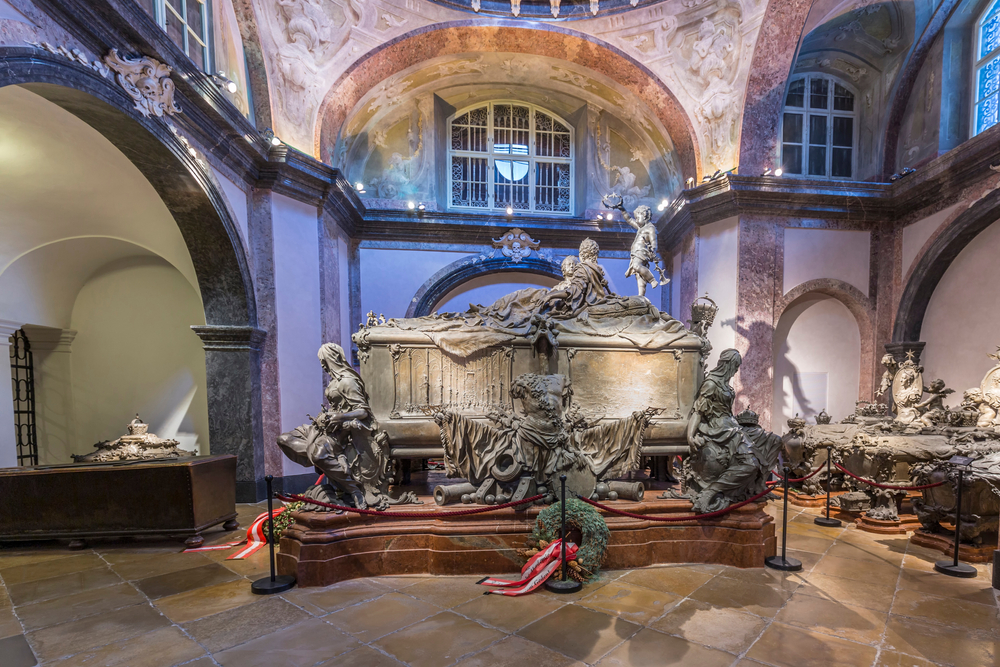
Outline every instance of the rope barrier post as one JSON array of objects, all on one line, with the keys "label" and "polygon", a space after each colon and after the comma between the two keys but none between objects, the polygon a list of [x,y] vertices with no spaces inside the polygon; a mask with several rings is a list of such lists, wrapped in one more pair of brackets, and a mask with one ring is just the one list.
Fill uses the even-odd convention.
[{"label": "rope barrier post", "polygon": [[831,473],[832,445],[827,445],[826,480],[826,517],[815,517],[814,524],[827,527],[840,527],[843,523],[838,519],[830,517],[830,495]]},{"label": "rope barrier post", "polygon": [[978,575],[976,568],[970,565],[959,562],[960,530],[961,518],[962,491],[964,471],[961,462],[954,460],[962,457],[955,457],[951,460],[958,465],[958,485],[956,497],[956,506],[955,529],[953,561],[944,560],[936,562],[934,568],[936,572],[951,576],[965,578],[972,578]]},{"label": "rope barrier post", "polygon": [[579,591],[583,587],[580,582],[568,578],[568,567],[566,559],[566,485],[567,475],[560,475],[561,493],[561,564],[562,576],[560,580],[550,580],[546,582],[546,588],[553,593],[567,594]]},{"label": "rope barrier post", "polygon": [[765,566],[778,570],[785,571],[798,571],[802,570],[802,562],[793,558],[787,558],[786,552],[787,540],[787,526],[788,520],[787,513],[788,507],[789,481],[790,469],[787,464],[783,466],[783,488],[784,492],[783,509],[782,543],[781,556],[772,556],[765,558]]},{"label": "rope barrier post", "polygon": [[273,495],[272,486],[273,476],[267,475],[265,479],[267,491],[268,517],[267,521],[270,569],[270,577],[258,579],[251,584],[252,593],[260,595],[267,595],[280,593],[289,590],[295,585],[296,579],[291,575],[276,576],[274,545],[273,516]]}]

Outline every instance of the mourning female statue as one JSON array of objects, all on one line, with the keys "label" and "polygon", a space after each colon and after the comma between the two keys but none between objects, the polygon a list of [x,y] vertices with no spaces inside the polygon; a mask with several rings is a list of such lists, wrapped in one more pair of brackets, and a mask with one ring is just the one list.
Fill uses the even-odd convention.
[{"label": "mourning female statue", "polygon": [[389,505],[418,502],[413,494],[408,492],[398,499],[391,499],[388,494],[388,483],[391,472],[391,462],[388,456],[388,438],[379,428],[369,405],[369,398],[360,375],[347,363],[342,347],[327,342],[319,348],[318,356],[323,369],[332,379],[324,391],[328,406],[310,422],[279,436],[277,443],[286,456],[300,465],[313,466],[326,480],[308,490],[306,496],[323,502],[337,503],[342,493],[359,509],[372,508],[385,511]]},{"label": "mourning female statue", "polygon": [[[738,350],[728,349],[721,353],[717,366],[707,374],[698,394],[688,425],[687,437],[691,453],[685,476],[685,489],[696,513],[706,513],[720,510],[764,491],[767,477],[777,460],[781,445],[780,438],[758,427],[746,430],[732,413],[735,392],[729,384],[742,363]],[[756,418],[753,423],[746,426],[755,427]]]}]

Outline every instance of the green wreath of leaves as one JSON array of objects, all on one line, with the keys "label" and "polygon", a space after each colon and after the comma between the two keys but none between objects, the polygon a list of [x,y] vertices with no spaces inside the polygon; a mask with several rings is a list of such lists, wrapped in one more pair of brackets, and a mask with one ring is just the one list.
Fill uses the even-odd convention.
[{"label": "green wreath of leaves", "polygon": [[[576,561],[590,579],[596,577],[605,558],[610,532],[602,515],[591,505],[575,499],[569,499],[566,503],[566,518],[567,530],[574,528],[579,530],[582,537],[577,554]],[[529,540],[537,546],[540,541],[550,542],[560,537],[561,505],[557,502],[545,508],[538,516]]]}]

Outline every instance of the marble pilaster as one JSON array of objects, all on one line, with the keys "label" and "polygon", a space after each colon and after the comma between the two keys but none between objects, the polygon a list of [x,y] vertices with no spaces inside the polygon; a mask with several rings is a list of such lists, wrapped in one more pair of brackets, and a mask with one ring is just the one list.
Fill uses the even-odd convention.
[{"label": "marble pilaster", "polygon": [[266,336],[264,331],[251,327],[205,325],[190,327],[202,340],[205,349],[210,449],[211,454],[229,454],[237,456],[237,502],[255,502],[261,498],[261,491],[258,487],[265,474],[265,445],[261,404],[263,393],[261,383],[262,370],[261,353]]}]

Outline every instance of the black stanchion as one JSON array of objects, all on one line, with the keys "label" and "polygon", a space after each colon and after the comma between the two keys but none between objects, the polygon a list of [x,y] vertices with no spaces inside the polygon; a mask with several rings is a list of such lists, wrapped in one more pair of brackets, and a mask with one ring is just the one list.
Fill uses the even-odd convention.
[{"label": "black stanchion", "polygon": [[802,562],[793,558],[788,558],[786,554],[787,536],[787,527],[788,519],[787,515],[789,487],[788,482],[790,474],[790,468],[786,464],[783,468],[783,486],[784,494],[783,509],[782,543],[781,556],[773,556],[765,558],[765,565],[773,569],[785,571],[798,571],[802,569]]},{"label": "black stanchion", "polygon": [[557,580],[550,579],[546,583],[546,588],[555,593],[572,593],[578,591],[582,588],[582,584],[575,580],[568,578],[568,567],[566,557],[566,482],[567,476],[564,474],[560,476],[561,490],[561,565],[562,574],[561,579]]},{"label": "black stanchion", "polygon": [[839,527],[843,523],[838,519],[830,517],[830,494],[831,472],[832,446],[827,445],[826,480],[826,517],[815,517],[814,524],[827,527]]},{"label": "black stanchion", "polygon": [[937,572],[951,576],[965,578],[972,578],[977,576],[978,572],[973,566],[959,562],[960,531],[961,515],[962,493],[964,470],[959,466],[958,475],[958,485],[956,497],[956,508],[955,527],[954,548],[953,561],[944,560],[936,562],[934,568]]},{"label": "black stanchion", "polygon": [[267,490],[268,532],[268,541],[270,556],[270,577],[258,579],[251,584],[252,593],[262,595],[277,594],[288,590],[295,586],[295,576],[287,575],[276,576],[274,546],[273,515],[273,499],[272,482],[273,478],[270,474],[265,477]]}]

